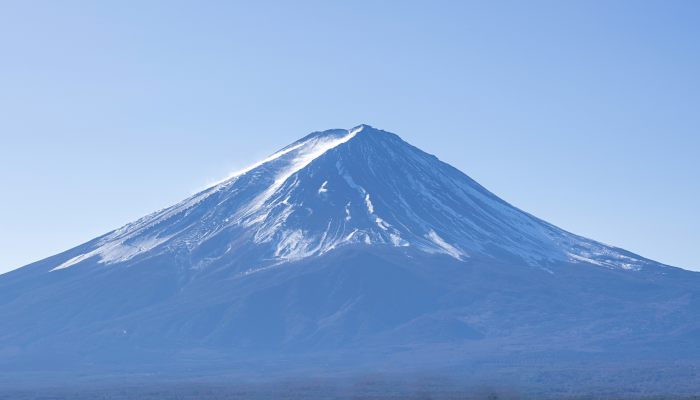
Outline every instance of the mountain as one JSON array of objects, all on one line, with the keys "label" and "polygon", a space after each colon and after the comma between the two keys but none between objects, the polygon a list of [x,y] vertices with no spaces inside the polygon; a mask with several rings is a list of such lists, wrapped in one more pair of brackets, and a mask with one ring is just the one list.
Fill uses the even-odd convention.
[{"label": "mountain", "polygon": [[286,147],[259,163],[180,203],[121,228],[81,248],[78,255],[55,265],[52,272],[92,261],[107,265],[153,257],[159,254],[176,253],[189,258],[188,265],[196,270],[223,263],[241,272],[248,273],[297,260],[319,256],[347,245],[404,247],[432,254],[445,254],[457,260],[465,260],[473,256],[515,260],[543,268],[557,262],[589,263],[608,268],[637,270],[655,264],[639,256],[570,234],[509,205],[454,168],[404,142],[397,136],[362,125],[351,130],[336,130],[314,133]]},{"label": "mountain", "polygon": [[524,376],[523,372],[545,374],[567,368],[571,375],[597,383],[616,375],[615,385],[649,382],[648,373],[658,374],[653,387],[667,388],[671,381],[690,391],[700,388],[700,380],[687,379],[700,363],[700,274],[664,265],[624,250],[572,234],[508,204],[453,167],[388,133],[363,124],[350,130],[339,129],[312,133],[252,166],[183,201],[67,251],[0,276],[0,371],[96,373],[127,373],[157,371],[242,372],[253,375],[277,371],[309,371],[321,365],[328,371],[472,371],[472,376]]}]

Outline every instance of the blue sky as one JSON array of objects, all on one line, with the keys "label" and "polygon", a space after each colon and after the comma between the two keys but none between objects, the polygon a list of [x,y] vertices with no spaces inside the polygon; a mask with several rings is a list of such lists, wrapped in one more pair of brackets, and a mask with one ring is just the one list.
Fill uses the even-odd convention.
[{"label": "blue sky", "polygon": [[0,4],[0,244],[0,272],[52,255],[177,201],[314,130],[369,124],[398,134],[411,143],[456,166],[508,202],[566,229],[666,263],[700,271],[700,111],[700,3],[695,1],[539,1],[253,2],[140,2],[17,2]]}]

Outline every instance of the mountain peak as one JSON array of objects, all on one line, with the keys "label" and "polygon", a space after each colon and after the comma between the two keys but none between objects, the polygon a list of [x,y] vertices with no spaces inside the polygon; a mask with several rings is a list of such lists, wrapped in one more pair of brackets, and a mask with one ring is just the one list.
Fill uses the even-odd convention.
[{"label": "mountain peak", "polygon": [[368,136],[379,137],[386,136],[397,137],[399,136],[390,132],[379,129],[367,124],[361,124],[348,130],[349,133],[353,133],[357,136],[363,136],[367,135]]},{"label": "mountain peak", "polygon": [[360,124],[350,129],[349,131],[359,132],[365,130],[371,130],[373,129],[370,125],[366,124]]},{"label": "mountain peak", "polygon": [[333,138],[338,136],[351,135],[351,137],[360,136],[370,134],[374,135],[379,134],[390,134],[388,132],[375,128],[367,124],[361,124],[348,129],[344,129],[340,128],[318,131],[312,133],[293,143],[292,145],[312,139],[322,137],[328,138],[329,137]]},{"label": "mountain peak", "polygon": [[361,124],[359,125],[354,127],[348,130],[350,132],[360,133],[361,132],[367,133],[372,132],[384,132],[382,131],[372,127],[371,125],[365,124]]}]

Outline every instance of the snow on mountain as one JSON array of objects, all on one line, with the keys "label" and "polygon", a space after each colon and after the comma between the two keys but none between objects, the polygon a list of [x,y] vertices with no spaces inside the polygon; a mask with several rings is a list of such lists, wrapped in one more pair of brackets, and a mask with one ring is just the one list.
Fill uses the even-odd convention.
[{"label": "snow on mountain", "polygon": [[638,270],[647,265],[658,265],[634,254],[571,234],[518,209],[498,198],[461,172],[403,141],[396,135],[364,125],[347,130],[332,130],[313,133],[180,203],[145,217],[108,234],[91,244],[79,254],[52,267],[51,272],[77,267],[89,260],[104,264],[117,264],[140,257],[150,257],[165,252],[188,254],[193,268],[205,268],[208,264],[225,259],[235,266],[238,259],[249,270],[325,254],[345,246],[386,246],[444,255],[460,260],[476,257],[497,259],[507,257],[521,260],[524,264],[544,267],[562,261],[623,270]]}]

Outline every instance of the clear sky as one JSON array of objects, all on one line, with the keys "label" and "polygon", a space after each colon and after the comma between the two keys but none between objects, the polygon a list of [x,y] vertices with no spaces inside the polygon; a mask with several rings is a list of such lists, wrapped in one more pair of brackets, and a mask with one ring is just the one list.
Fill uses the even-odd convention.
[{"label": "clear sky", "polygon": [[350,128],[363,122],[398,134],[411,143],[457,167],[509,202],[566,229],[670,264],[700,271],[700,1],[430,1],[331,1],[227,1],[1,2],[0,12],[0,273],[74,246],[174,202],[316,129]]}]

